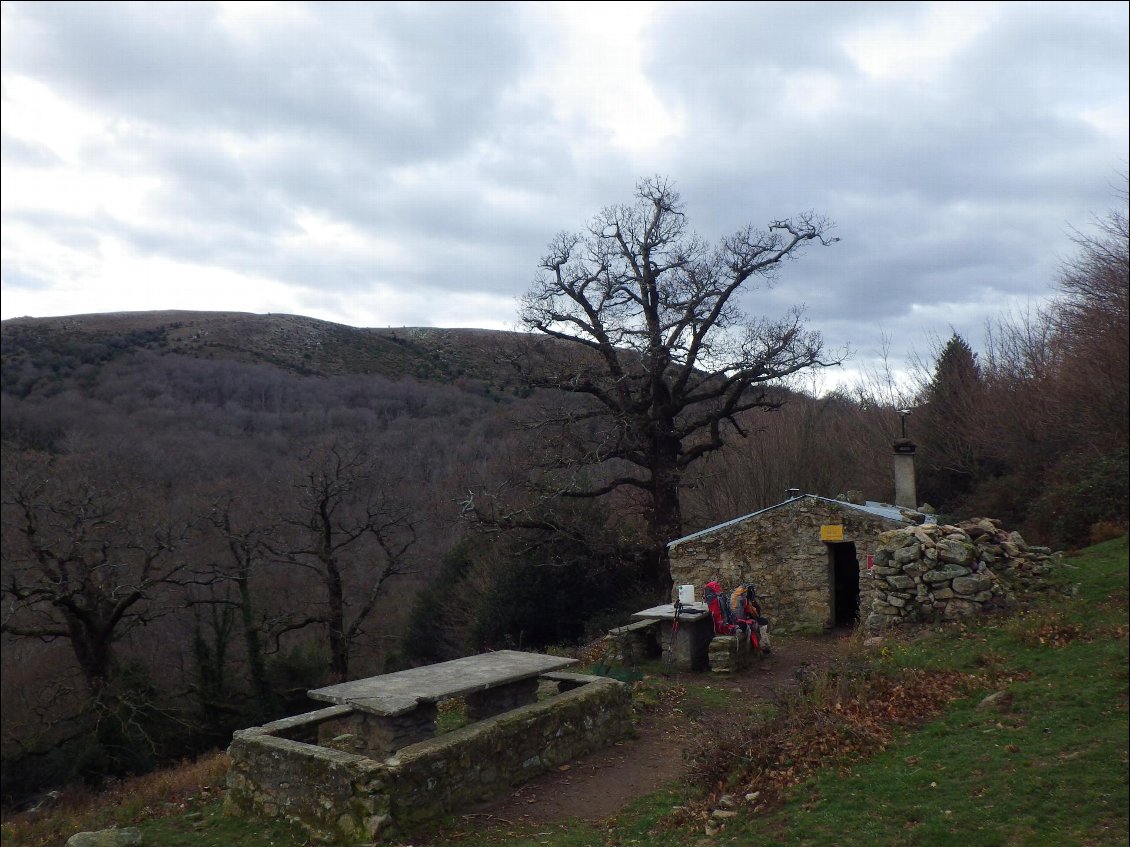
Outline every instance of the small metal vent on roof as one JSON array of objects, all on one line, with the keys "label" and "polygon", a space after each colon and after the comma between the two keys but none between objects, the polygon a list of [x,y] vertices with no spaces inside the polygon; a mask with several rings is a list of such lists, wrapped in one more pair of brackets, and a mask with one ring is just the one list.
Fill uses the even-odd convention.
[{"label": "small metal vent on roof", "polygon": [[801,492],[800,488],[788,488],[786,494],[787,492],[787,499],[789,500],[797,498],[800,496]]}]

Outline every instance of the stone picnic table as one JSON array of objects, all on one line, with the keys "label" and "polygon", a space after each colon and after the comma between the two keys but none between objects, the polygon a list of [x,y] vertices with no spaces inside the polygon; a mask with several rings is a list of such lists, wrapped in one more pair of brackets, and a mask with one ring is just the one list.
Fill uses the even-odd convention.
[{"label": "stone picnic table", "polygon": [[709,668],[709,646],[714,634],[713,620],[706,603],[680,604],[677,629],[675,625],[676,611],[675,605],[670,603],[649,608],[635,613],[632,618],[639,621],[656,621],[659,625],[664,661],[681,671],[700,671]]},{"label": "stone picnic table", "polygon": [[343,683],[308,691],[309,698],[350,707],[354,711],[340,721],[330,722],[319,728],[319,736],[349,734],[357,736],[366,749],[391,753],[402,747],[434,736],[439,702],[456,697],[464,697],[468,721],[476,721],[537,701],[539,677],[576,663],[577,659],[507,650],[501,650]]}]

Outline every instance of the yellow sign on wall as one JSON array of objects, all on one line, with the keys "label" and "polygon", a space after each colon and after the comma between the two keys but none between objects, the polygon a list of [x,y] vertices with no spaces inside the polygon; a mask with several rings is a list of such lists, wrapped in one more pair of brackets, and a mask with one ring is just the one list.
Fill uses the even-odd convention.
[{"label": "yellow sign on wall", "polygon": [[820,537],[822,542],[841,542],[843,539],[843,525],[822,525],[820,531]]}]

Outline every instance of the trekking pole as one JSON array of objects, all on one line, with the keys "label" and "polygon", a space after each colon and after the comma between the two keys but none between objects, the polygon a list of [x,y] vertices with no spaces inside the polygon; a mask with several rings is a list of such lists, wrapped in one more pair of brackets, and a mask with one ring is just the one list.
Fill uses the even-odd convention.
[{"label": "trekking pole", "polygon": [[674,663],[676,644],[676,638],[679,625],[679,621],[682,605],[681,600],[677,599],[674,605],[674,615],[672,623],[670,642],[668,651],[666,661],[669,666]]}]

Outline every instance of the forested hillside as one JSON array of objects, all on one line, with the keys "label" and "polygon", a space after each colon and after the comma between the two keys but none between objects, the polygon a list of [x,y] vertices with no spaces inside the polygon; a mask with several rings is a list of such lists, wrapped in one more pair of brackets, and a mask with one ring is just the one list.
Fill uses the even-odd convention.
[{"label": "forested hillside", "polygon": [[[537,335],[442,329],[357,329],[294,316],[171,312],[14,319],[2,324],[3,554],[3,782],[7,802],[65,780],[144,770],[156,762],[226,743],[232,729],[304,707],[304,690],[331,681],[494,647],[577,643],[622,620],[625,611],[656,598],[645,502],[623,487],[590,499],[532,484],[553,475],[599,490],[618,470],[597,448],[612,431],[572,394],[584,354]],[[792,385],[769,385],[768,406],[736,412],[722,448],[679,478],[682,529],[688,532],[780,501],[789,486],[830,497],[853,489],[869,499],[892,500],[891,443],[898,433],[900,408],[911,407],[911,435],[919,445],[919,497],[945,514],[997,516],[1035,542],[1069,547],[1125,531],[1127,512],[1127,238],[1125,214],[1115,213],[1081,243],[1048,310],[1023,318],[996,316],[987,348],[977,352],[957,334],[938,346],[914,385],[872,381],[817,398]]]}]

